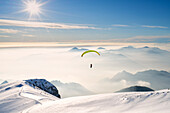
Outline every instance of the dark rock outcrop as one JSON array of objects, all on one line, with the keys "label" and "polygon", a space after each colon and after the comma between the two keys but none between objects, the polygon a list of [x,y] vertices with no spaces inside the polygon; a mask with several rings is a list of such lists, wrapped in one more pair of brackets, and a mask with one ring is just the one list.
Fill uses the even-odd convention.
[{"label": "dark rock outcrop", "polygon": [[58,93],[58,89],[52,84],[46,80],[44,79],[28,79],[30,80],[25,80],[27,84],[28,84],[33,87],[37,87],[55,96],[59,98],[61,98],[60,94]]},{"label": "dark rock outcrop", "polygon": [[141,92],[154,91],[153,89],[143,86],[130,86],[132,87],[125,88],[121,90],[120,90],[116,92]]}]

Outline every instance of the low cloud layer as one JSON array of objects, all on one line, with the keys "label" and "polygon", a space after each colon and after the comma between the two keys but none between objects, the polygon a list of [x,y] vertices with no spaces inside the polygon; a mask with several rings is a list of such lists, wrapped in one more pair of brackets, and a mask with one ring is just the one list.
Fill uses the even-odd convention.
[{"label": "low cloud layer", "polygon": [[[130,75],[139,71],[149,70],[149,69],[170,71],[170,62],[169,60],[170,52],[165,50],[160,49],[156,47],[149,47],[147,46],[138,48],[130,46],[124,47],[117,49],[113,49],[116,47],[112,47],[102,46],[106,49],[97,49],[98,47],[65,48],[28,48],[6,48],[0,49],[0,63],[1,61],[0,70],[0,75],[1,79],[13,79],[20,78],[18,79],[40,78],[44,78],[48,80],[60,80],[64,82],[76,82],[81,84],[91,91],[99,93],[100,92],[113,92],[119,90],[124,87],[136,84],[137,85],[144,85],[153,87],[151,82],[144,79],[137,79],[134,83],[128,79],[124,77],[129,77],[126,75],[123,77],[120,76],[122,79],[117,82],[113,82],[111,83],[107,82],[101,83],[100,80],[107,78],[111,78],[118,73],[124,70],[130,74]],[[101,56],[99,56],[94,53],[87,54],[83,57],[81,57],[82,52],[88,49],[96,50],[100,52]],[[93,69],[89,68],[90,64],[93,64]]]}]

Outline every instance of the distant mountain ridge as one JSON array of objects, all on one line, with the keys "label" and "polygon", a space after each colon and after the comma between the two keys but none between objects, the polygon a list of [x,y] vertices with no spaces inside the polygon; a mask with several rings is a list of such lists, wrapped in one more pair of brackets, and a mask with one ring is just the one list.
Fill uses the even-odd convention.
[{"label": "distant mountain ridge", "polygon": [[141,92],[154,91],[153,89],[143,86],[130,86],[132,87],[125,88],[121,90],[115,92]]},{"label": "distant mountain ridge", "polygon": [[156,53],[164,53],[162,52],[166,53],[169,53],[169,51],[164,50],[157,47],[152,47],[146,46],[138,48],[136,48],[132,46],[126,46],[128,47],[123,47],[117,50],[122,51],[131,50],[135,51],[138,50],[142,50],[147,52]]},{"label": "distant mountain ridge", "polygon": [[0,84],[1,85],[8,83],[8,81],[6,80],[4,81]]},{"label": "distant mountain ridge", "polygon": [[58,80],[55,80],[50,82],[55,85],[59,90],[61,95],[63,96],[61,97],[67,97],[76,96],[80,96],[92,94],[94,93],[90,91],[80,84],[72,82],[70,83],[62,83],[62,82]]},{"label": "distant mountain ridge", "polygon": [[84,51],[89,50],[84,48],[72,47],[74,48],[70,49],[71,52]]},{"label": "distant mountain ridge", "polygon": [[150,83],[150,87],[156,90],[165,89],[170,88],[170,73],[166,71],[149,70],[148,70],[144,71],[135,73],[137,74],[132,74],[128,72],[124,71],[121,72],[117,74],[112,78],[110,80],[111,82],[122,81],[120,80],[125,80],[132,83],[135,83],[139,81],[144,81]]}]

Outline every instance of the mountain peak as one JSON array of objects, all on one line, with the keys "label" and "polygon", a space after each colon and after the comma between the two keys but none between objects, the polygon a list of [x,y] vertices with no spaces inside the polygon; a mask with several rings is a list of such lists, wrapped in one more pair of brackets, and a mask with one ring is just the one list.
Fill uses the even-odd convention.
[{"label": "mountain peak", "polygon": [[96,48],[99,49],[104,49],[106,48],[100,47]]},{"label": "mountain peak", "polygon": [[113,76],[111,80],[116,81],[114,80],[119,80],[123,79],[132,78],[133,76],[134,75],[130,73],[124,70],[124,71],[118,73],[114,76]]},{"label": "mountain peak", "polygon": [[130,86],[132,87],[125,88],[119,91],[116,92],[143,92],[150,91],[154,91],[154,90],[145,86]]},{"label": "mountain peak", "polygon": [[8,81],[6,80],[2,82],[1,85],[4,84],[8,83]]},{"label": "mountain peak", "polygon": [[123,71],[118,73],[117,75],[134,75],[124,70]]},{"label": "mountain peak", "polygon": [[51,83],[44,79],[28,79],[30,80],[25,80],[27,84],[28,83],[30,86],[35,87],[35,86],[55,96],[59,98],[60,98],[60,94],[58,93],[58,89]]},{"label": "mountain peak", "polygon": [[150,48],[148,46],[144,46],[143,48]]}]

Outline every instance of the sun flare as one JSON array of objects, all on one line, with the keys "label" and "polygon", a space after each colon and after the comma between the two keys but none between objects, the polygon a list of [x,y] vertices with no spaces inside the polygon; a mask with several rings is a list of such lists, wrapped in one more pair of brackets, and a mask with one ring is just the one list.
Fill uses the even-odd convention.
[{"label": "sun flare", "polygon": [[32,16],[37,16],[41,15],[39,14],[43,12],[42,11],[41,6],[45,4],[43,3],[41,3],[36,0],[24,0],[24,2],[23,2],[25,6],[24,9],[25,7],[24,12],[28,12],[31,19]]}]

